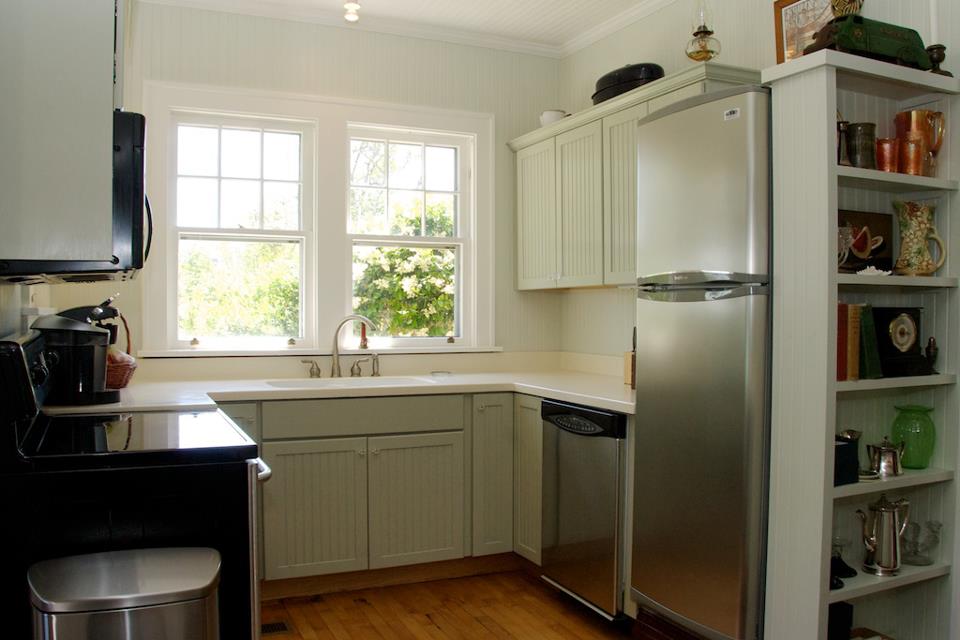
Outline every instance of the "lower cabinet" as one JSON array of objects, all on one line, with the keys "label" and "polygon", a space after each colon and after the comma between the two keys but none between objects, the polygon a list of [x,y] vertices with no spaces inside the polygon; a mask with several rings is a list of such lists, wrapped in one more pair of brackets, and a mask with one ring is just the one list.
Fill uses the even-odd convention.
[{"label": "lower cabinet", "polygon": [[541,561],[542,477],[542,441],[541,398],[518,394],[515,399],[514,490],[514,551],[525,558],[539,565]]},{"label": "lower cabinet", "polygon": [[273,470],[273,477],[263,485],[265,573],[266,579],[279,579],[366,569],[368,565],[367,540],[367,477],[367,439],[362,437],[264,443],[261,454]]},{"label": "lower cabinet", "polygon": [[373,437],[369,438],[369,565],[371,569],[459,558],[464,556],[464,515],[463,432]]},{"label": "lower cabinet", "polygon": [[264,443],[263,456],[274,472],[272,480],[264,485],[264,521],[265,577],[271,580],[428,562],[462,557],[464,533],[463,432],[444,432],[426,434],[351,438],[336,438]]},{"label": "lower cabinet", "polygon": [[472,549],[474,557],[513,551],[514,433],[514,393],[491,393],[473,395],[472,448]]}]

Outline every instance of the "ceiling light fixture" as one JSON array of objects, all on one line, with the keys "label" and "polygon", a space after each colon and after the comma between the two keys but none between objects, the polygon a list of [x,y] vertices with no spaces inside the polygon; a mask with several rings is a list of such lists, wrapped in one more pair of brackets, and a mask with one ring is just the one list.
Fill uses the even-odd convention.
[{"label": "ceiling light fixture", "polygon": [[361,8],[359,2],[353,1],[347,1],[343,6],[346,12],[344,18],[347,22],[356,23],[359,19],[358,11]]}]

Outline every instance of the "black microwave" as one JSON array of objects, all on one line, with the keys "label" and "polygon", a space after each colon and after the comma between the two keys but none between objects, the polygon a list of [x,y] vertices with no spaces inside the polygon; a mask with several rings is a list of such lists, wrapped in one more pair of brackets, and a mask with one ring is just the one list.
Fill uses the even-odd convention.
[{"label": "black microwave", "polygon": [[145,117],[140,114],[114,110],[113,121],[113,222],[112,226],[113,252],[111,260],[0,260],[0,281],[25,284],[67,282],[86,282],[131,279],[143,265],[148,255],[152,237],[152,218],[144,190],[144,161]]}]

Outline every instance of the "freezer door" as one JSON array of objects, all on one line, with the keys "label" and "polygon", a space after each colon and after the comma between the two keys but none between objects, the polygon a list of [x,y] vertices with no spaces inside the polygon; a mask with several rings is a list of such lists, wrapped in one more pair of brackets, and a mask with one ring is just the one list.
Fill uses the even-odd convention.
[{"label": "freezer door", "polygon": [[708,291],[665,292],[660,300],[640,294],[637,304],[637,383],[635,469],[631,594],[637,602],[708,638],[752,639],[756,637],[762,590],[767,445],[768,301],[765,288],[740,288],[732,295],[717,296]]},{"label": "freezer door", "polygon": [[638,133],[638,165],[637,276],[699,270],[751,274],[768,274],[769,160],[769,96],[762,88],[748,88],[734,95],[718,98],[706,96],[683,102],[640,121]]}]

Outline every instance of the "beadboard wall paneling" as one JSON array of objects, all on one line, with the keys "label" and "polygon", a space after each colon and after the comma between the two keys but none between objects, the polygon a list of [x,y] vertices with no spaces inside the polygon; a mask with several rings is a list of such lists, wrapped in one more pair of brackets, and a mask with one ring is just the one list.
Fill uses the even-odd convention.
[{"label": "beadboard wall paneling", "polygon": [[[559,92],[558,61],[549,58],[300,22],[138,2],[134,4],[126,77],[127,105],[134,109],[142,100],[142,82],[148,80],[297,93],[489,113],[495,117],[495,264],[495,315],[498,344],[510,350],[553,351],[559,347],[559,297],[543,292],[518,293],[515,288],[515,185],[513,156],[505,142],[538,126],[539,112],[556,107]],[[141,295],[153,295],[138,282],[94,285],[60,285],[54,303],[62,307],[75,302],[92,303],[119,290],[123,297],[118,301],[137,336],[142,326]]]},{"label": "beadboard wall paneling", "polygon": [[612,356],[618,356],[631,348],[631,340],[636,308],[634,289],[606,288],[572,289],[562,292],[561,341],[564,351]]}]

